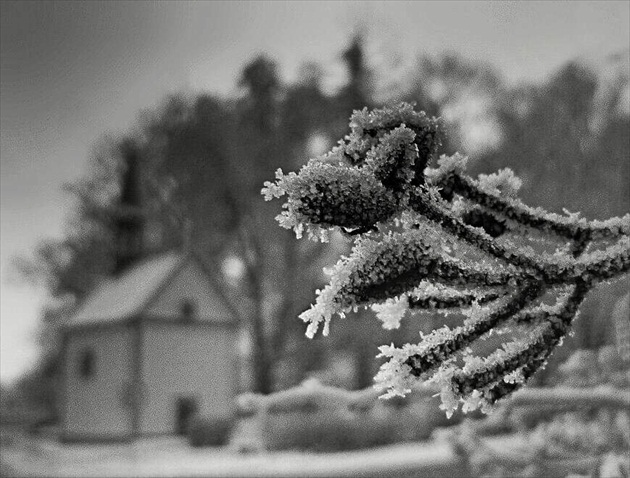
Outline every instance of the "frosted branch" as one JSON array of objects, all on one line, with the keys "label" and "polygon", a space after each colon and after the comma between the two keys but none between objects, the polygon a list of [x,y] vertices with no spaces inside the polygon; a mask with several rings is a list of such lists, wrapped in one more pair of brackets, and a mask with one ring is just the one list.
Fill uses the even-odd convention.
[{"label": "frosted branch", "polygon": [[[433,167],[443,135],[442,123],[404,103],[392,108],[355,111],[350,120],[350,133],[329,153],[311,160],[297,173],[276,172],[276,182],[266,182],[263,191],[266,199],[287,196],[278,222],[300,236],[305,232],[312,239],[325,241],[333,229],[353,238],[353,250],[330,270],[330,283],[317,294],[316,304],[300,315],[311,338],[323,324],[323,335],[327,335],[332,317],[369,305],[387,329],[397,328],[408,310],[461,311],[469,315],[464,324],[454,329],[443,327],[423,336],[419,345],[382,346],[380,356],[388,358],[376,377],[377,385],[388,396],[405,394],[420,380],[429,380],[438,385],[444,408],[448,415],[463,401],[465,412],[479,407],[487,411],[496,401],[516,391],[543,365],[567,333],[584,297],[594,285],[630,271],[630,215],[601,221],[587,221],[576,214],[559,215],[527,206],[517,198],[521,182],[509,168],[473,179],[465,174],[468,158],[459,154],[441,157]],[[527,334],[484,358],[470,356],[469,348],[480,339],[510,327],[527,328]],[[542,296],[556,293],[557,301],[553,307],[542,304]],[[533,246],[542,238],[546,247],[556,245],[555,252],[543,252]],[[457,368],[454,361],[463,356],[464,366]]]}]

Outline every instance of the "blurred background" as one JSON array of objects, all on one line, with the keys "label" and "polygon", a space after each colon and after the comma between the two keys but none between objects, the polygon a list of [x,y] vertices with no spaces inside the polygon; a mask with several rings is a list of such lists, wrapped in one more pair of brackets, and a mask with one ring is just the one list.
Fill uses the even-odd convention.
[{"label": "blurred background", "polygon": [[[260,190],[265,180],[273,180],[275,169],[296,170],[309,159],[330,149],[345,134],[352,110],[412,100],[419,110],[444,118],[449,133],[442,153],[462,152],[471,158],[470,174],[489,173],[508,166],[523,180],[522,197],[526,203],[560,213],[565,209],[595,220],[630,213],[630,4],[624,1],[568,2],[25,2],[1,2],[1,359],[2,409],[5,423],[54,432],[62,425],[63,381],[64,333],[70,319],[120,267],[122,208],[134,206],[141,211],[140,247],[129,260],[148,260],[187,248],[201,261],[227,319],[237,325],[233,344],[239,371],[220,379],[233,383],[236,394],[281,392],[313,378],[321,385],[357,390],[369,387],[380,363],[375,358],[378,344],[416,342],[418,332],[440,324],[440,317],[406,321],[400,331],[383,331],[369,313],[359,313],[339,322],[330,337],[307,340],[297,315],[308,307],[326,280],[321,268],[335,262],[350,246],[341,239],[325,245],[296,241],[294,234],[276,225],[281,202],[264,203]],[[542,387],[568,383],[574,386],[629,385],[616,374],[625,367],[620,339],[627,315],[628,280],[599,287],[584,305],[574,334],[534,380]],[[611,357],[610,376],[596,362],[604,349]],[[426,439],[436,425],[406,439]],[[133,182],[135,203],[124,194]]]}]

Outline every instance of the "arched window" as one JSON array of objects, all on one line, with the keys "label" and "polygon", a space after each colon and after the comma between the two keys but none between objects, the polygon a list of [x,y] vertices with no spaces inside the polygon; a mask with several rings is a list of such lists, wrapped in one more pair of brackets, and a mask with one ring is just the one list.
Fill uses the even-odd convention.
[{"label": "arched window", "polygon": [[86,348],[79,354],[77,366],[79,375],[82,379],[87,380],[91,378],[95,375],[96,369],[96,359],[94,351],[90,348]]}]

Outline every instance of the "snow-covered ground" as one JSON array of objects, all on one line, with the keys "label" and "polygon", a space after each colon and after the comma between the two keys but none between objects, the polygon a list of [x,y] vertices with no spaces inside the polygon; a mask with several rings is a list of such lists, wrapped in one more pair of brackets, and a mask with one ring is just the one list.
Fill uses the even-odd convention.
[{"label": "snow-covered ground", "polygon": [[182,440],[175,438],[141,440],[134,444],[120,445],[65,445],[49,440],[21,440],[7,447],[3,446],[2,459],[4,466],[15,471],[19,476],[40,477],[267,477],[437,477],[465,476],[463,466],[447,444],[438,442],[403,444],[361,451],[326,454],[283,452],[248,454],[239,454],[227,448],[191,448]]}]

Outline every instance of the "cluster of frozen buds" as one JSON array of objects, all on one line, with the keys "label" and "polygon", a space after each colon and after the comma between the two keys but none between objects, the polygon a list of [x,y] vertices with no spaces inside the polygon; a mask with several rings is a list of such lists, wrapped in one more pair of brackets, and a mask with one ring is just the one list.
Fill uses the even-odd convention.
[{"label": "cluster of frozen buds", "polygon": [[[378,388],[386,391],[384,397],[407,394],[420,379],[439,383],[443,406],[449,415],[463,402],[465,411],[480,408],[486,411],[498,400],[516,391],[541,367],[569,331],[583,299],[594,284],[617,277],[630,269],[630,215],[605,221],[588,221],[576,214],[558,215],[524,205],[516,196],[522,182],[508,169],[473,179],[465,174],[467,158],[458,154],[436,158],[443,132],[440,121],[415,110],[407,103],[391,108],[357,111],[351,116],[350,132],[330,153],[311,160],[297,173],[277,173],[275,182],[266,182],[263,192],[266,198],[288,196],[278,220],[283,227],[293,228],[299,238],[305,229],[311,238],[325,240],[332,229],[354,238],[351,255],[341,258],[329,272],[331,282],[317,294],[316,304],[299,316],[308,324],[307,335],[312,338],[321,324],[327,336],[333,315],[342,315],[359,307],[371,307],[387,329],[397,328],[405,315],[425,311],[444,313],[460,311],[469,317],[453,330],[445,326],[423,337],[421,343],[381,347],[381,356],[388,358],[376,378]],[[470,349],[478,341],[507,328],[528,331],[487,357],[474,357]],[[553,294],[558,301],[552,307],[543,300]]]}]

